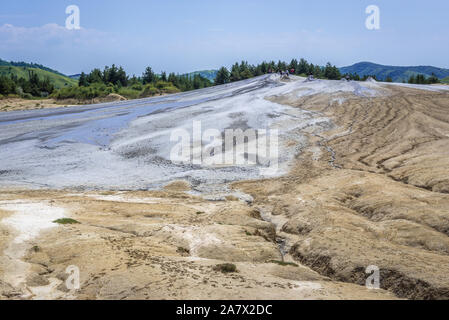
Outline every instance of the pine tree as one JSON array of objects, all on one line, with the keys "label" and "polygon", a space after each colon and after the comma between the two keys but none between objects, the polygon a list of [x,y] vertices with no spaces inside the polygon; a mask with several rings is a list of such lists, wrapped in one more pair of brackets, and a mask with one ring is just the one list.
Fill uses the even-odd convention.
[{"label": "pine tree", "polygon": [[221,67],[218,71],[215,79],[215,83],[216,85],[225,84],[230,82],[230,75],[228,69],[225,67]]},{"label": "pine tree", "polygon": [[174,73],[170,73],[168,77],[168,81],[170,82],[175,86],[179,88],[179,86],[178,79]]},{"label": "pine tree", "polygon": [[284,71],[288,68],[287,67],[286,63],[279,60],[277,66],[277,71]]},{"label": "pine tree", "polygon": [[44,80],[40,83],[40,87],[41,93],[42,93],[46,96],[52,93],[54,89],[54,87],[52,83],[51,82],[50,78],[48,76],[44,78]]},{"label": "pine tree", "polygon": [[145,71],[142,76],[143,84],[145,84],[152,83],[156,81],[156,76],[153,71],[151,67],[147,67]]},{"label": "pine tree", "polygon": [[336,80],[341,78],[341,74],[339,70],[336,66],[333,66],[328,62],[325,67],[324,71],[324,75],[327,79]]},{"label": "pine tree", "polygon": [[16,89],[16,83],[13,79],[2,76],[4,75],[0,76],[0,94],[6,95],[7,94],[15,93]]},{"label": "pine tree", "polygon": [[419,84],[426,84],[426,80],[424,76],[425,75],[419,74],[416,77],[416,83]]},{"label": "pine tree", "polygon": [[439,83],[440,81],[437,76],[433,73],[432,74],[427,80],[428,83],[430,84]]},{"label": "pine tree", "polygon": [[162,72],[161,73],[161,80],[163,81],[167,81],[167,76],[165,71],[164,71]]},{"label": "pine tree", "polygon": [[97,68],[93,69],[89,75],[88,74],[87,80],[90,84],[95,83],[104,83],[103,78],[103,76],[101,70]]},{"label": "pine tree", "polygon": [[240,75],[240,77],[242,80],[251,78],[253,77],[253,73],[248,69],[245,69]]},{"label": "pine tree", "polygon": [[313,65],[312,63],[308,65],[308,69],[306,73],[308,75],[315,75],[317,78],[318,76],[319,75],[315,74],[317,70],[315,68],[314,63]]},{"label": "pine tree", "polygon": [[309,65],[307,61],[305,59],[301,58],[299,63],[298,64],[297,70],[297,74],[308,74],[309,72]]},{"label": "pine tree", "polygon": [[230,80],[231,82],[238,81],[241,79],[240,74],[240,68],[238,64],[239,63],[235,63],[232,67],[232,68],[230,76]]},{"label": "pine tree", "polygon": [[116,84],[120,83],[121,85],[126,86],[128,85],[128,77],[125,71],[122,66],[120,66],[116,74],[116,78],[114,83]]},{"label": "pine tree", "polygon": [[82,72],[79,79],[78,84],[81,87],[87,87],[89,84],[89,82],[88,82],[86,74],[83,72]]},{"label": "pine tree", "polygon": [[265,74],[269,72],[269,67],[268,62],[267,64],[264,60],[260,66],[260,72],[263,74]]},{"label": "pine tree", "polygon": [[[313,74],[315,78],[322,78],[323,76],[323,72],[322,68],[318,65],[317,65],[312,68],[313,72],[312,74]],[[313,65],[314,64],[310,65],[313,66]]]}]

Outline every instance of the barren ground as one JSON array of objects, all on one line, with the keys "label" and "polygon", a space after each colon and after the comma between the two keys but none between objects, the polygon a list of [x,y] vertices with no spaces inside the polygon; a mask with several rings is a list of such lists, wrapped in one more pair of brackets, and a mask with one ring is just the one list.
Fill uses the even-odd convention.
[{"label": "barren ground", "polygon": [[127,100],[127,99],[117,94],[111,94],[107,96],[107,97],[81,101],[76,99],[69,99],[59,100],[51,98],[45,99],[38,99],[34,100],[18,98],[6,98],[0,99],[0,112],[17,111],[27,110],[46,109],[66,107],[74,105],[85,104],[110,102]]},{"label": "barren ground", "polygon": [[[376,90],[382,94],[366,96],[340,91],[302,95],[303,87],[265,97],[271,102],[310,112],[316,116],[329,118],[336,125],[327,127],[306,126],[297,129],[308,139],[291,163],[287,174],[269,179],[238,181],[230,185],[235,194],[246,194],[252,197],[210,198],[190,191],[191,181],[173,181],[159,191],[124,191],[57,189],[19,189],[3,188],[0,198],[0,298],[7,299],[274,299],[449,299],[449,127],[449,94],[444,91],[421,90],[407,86],[379,84]],[[365,267],[376,264],[380,270],[380,291],[365,288]],[[78,266],[81,278],[80,290],[67,290],[65,269],[71,265]],[[227,274],[214,270],[215,265],[234,262],[238,272]],[[80,224],[58,225],[51,221],[68,216]],[[273,261],[285,261],[293,264],[282,265]]]}]

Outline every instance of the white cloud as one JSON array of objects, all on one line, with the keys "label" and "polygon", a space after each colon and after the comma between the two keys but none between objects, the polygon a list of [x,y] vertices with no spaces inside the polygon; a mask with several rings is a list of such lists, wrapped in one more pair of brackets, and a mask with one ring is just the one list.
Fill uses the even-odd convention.
[{"label": "white cloud", "polygon": [[[186,72],[206,68],[214,68],[244,59],[252,63],[257,63],[263,60],[274,59],[288,60],[292,58],[305,58],[313,63],[324,64],[328,61],[339,66],[347,65],[363,60],[389,64],[427,64],[428,48],[437,48],[439,52],[448,52],[447,36],[442,36],[438,39],[431,37],[422,40],[422,45],[415,49],[415,53],[419,58],[404,57],[404,47],[413,46],[416,39],[413,35],[403,36],[399,42],[397,32],[378,32],[362,31],[344,34],[335,34],[334,30],[313,28],[309,30],[286,30],[285,32],[240,30],[236,33],[216,28],[208,28],[206,32],[173,33],[167,33],[157,30],[147,30],[139,35],[122,35],[91,29],[69,30],[62,26],[53,23],[38,27],[23,27],[6,24],[0,27],[0,58],[7,60],[37,62],[68,74],[88,72],[94,68],[114,64],[121,65],[130,73],[140,75],[146,66],[151,65],[156,71],[179,72]],[[444,59],[440,62],[435,58],[434,64],[446,66]]]},{"label": "white cloud", "polygon": [[[38,27],[23,27],[6,24],[0,27],[0,52],[2,52],[2,59],[31,61],[44,64],[68,73],[77,72],[81,66],[89,67],[89,59],[94,61],[105,52],[109,52],[116,51],[119,43],[119,39],[113,35],[96,30],[91,29],[69,30],[62,26],[53,23]],[[73,61],[74,66],[72,69],[70,61]]]}]

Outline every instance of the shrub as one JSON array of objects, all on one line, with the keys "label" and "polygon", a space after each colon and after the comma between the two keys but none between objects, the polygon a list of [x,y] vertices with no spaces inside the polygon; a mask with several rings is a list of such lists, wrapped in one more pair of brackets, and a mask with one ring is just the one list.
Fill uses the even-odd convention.
[{"label": "shrub", "polygon": [[123,87],[118,90],[118,94],[129,99],[135,99],[139,98],[141,92],[138,90],[131,88],[127,88]]},{"label": "shrub", "polygon": [[54,223],[63,224],[63,225],[68,224],[77,224],[81,223],[73,219],[69,218],[60,218],[62,219],[58,219],[52,222]]},{"label": "shrub", "polygon": [[295,263],[289,262],[287,262],[276,260],[270,260],[269,262],[281,265],[282,266],[292,266],[297,267],[299,266]]},{"label": "shrub", "polygon": [[156,88],[161,89],[167,86],[171,85],[171,83],[163,81],[157,81],[156,86]]},{"label": "shrub", "polygon": [[105,84],[95,83],[87,87],[82,87],[76,86],[63,88],[59,90],[52,94],[52,97],[59,99],[76,99],[80,100],[91,99],[99,97],[104,97],[114,92],[114,86],[106,86]]},{"label": "shrub", "polygon": [[187,249],[182,247],[178,247],[177,249],[177,253],[181,254],[182,256],[186,256],[190,255],[190,250]]},{"label": "shrub", "polygon": [[31,99],[34,97],[29,93],[25,93],[20,96],[24,99]]},{"label": "shrub", "polygon": [[168,93],[168,94],[172,93],[176,93],[180,92],[180,90],[171,84],[168,85],[163,87],[162,90],[164,93]]},{"label": "shrub", "polygon": [[213,270],[222,272],[223,273],[230,273],[237,272],[237,269],[235,265],[230,263],[226,263],[224,264],[219,264],[214,267]]},{"label": "shrub", "polygon": [[23,88],[19,86],[17,86],[15,90],[15,93],[20,96],[24,93]]},{"label": "shrub", "polygon": [[159,93],[159,90],[151,84],[146,84],[144,88],[140,95],[140,97],[148,97],[153,96]]},{"label": "shrub", "polygon": [[139,91],[142,91],[143,89],[143,85],[139,83],[135,84],[134,83],[131,87],[131,89]]}]

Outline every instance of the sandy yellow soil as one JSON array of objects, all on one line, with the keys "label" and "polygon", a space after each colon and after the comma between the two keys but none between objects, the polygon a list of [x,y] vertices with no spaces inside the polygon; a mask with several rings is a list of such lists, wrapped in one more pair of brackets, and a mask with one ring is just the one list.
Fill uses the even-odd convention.
[{"label": "sandy yellow soil", "polygon": [[14,111],[25,110],[44,109],[53,108],[64,107],[82,104],[83,105],[99,103],[103,103],[119,101],[127,100],[127,99],[117,94],[111,94],[106,97],[102,98],[97,98],[89,100],[65,99],[63,100],[51,99],[45,99],[33,100],[17,98],[8,98],[0,99],[0,112]]},{"label": "sandy yellow soil", "polygon": [[[276,233],[272,224],[261,219],[258,211],[244,203],[236,200],[218,201],[208,201],[176,191],[153,192],[75,193],[42,191],[26,192],[13,191],[2,193],[1,204],[18,200],[22,203],[38,203],[63,209],[72,219],[76,219],[80,224],[60,226],[42,233],[39,237],[30,241],[22,258],[10,259],[4,256],[0,260],[3,279],[19,279],[25,270],[27,276],[13,287],[2,281],[0,289],[3,297],[11,299],[26,298],[45,299],[49,298],[108,299],[302,299],[394,298],[383,290],[375,291],[369,290],[361,286],[334,281],[304,266],[282,266],[269,260],[281,260],[282,256],[275,240]],[[66,288],[65,281],[68,275],[65,271],[70,264],[80,268],[81,285],[79,290],[71,291]],[[235,263],[238,272],[225,274],[213,269],[219,263]],[[3,243],[13,242],[12,238],[19,236],[13,231],[2,227]],[[26,261],[26,268],[21,264]]]},{"label": "sandy yellow soil", "polygon": [[[0,248],[0,299],[49,298],[74,299],[391,299],[400,298],[423,299],[448,299],[449,293],[449,94],[388,86],[386,97],[360,98],[349,96],[339,104],[333,95],[318,95],[300,99],[294,94],[270,98],[274,101],[320,113],[332,119],[336,126],[332,131],[318,133],[305,128],[309,143],[296,158],[289,174],[279,178],[234,183],[231,187],[253,196],[253,202],[230,197],[222,201],[212,201],[188,193],[189,185],[178,180],[161,191],[105,192],[2,190],[0,196]],[[42,210],[77,220],[79,224],[43,226],[41,230],[14,228],[21,218]],[[381,290],[371,290],[365,287],[366,267],[371,265],[379,266]],[[79,290],[68,290],[65,284],[67,267],[73,265],[79,267],[81,279]],[[216,264],[233,263],[238,268],[236,273],[223,273],[214,269]],[[280,265],[272,260],[283,260],[294,264]]]},{"label": "sandy yellow soil", "polygon": [[0,112],[24,110],[42,109],[47,108],[54,108],[66,106],[68,104],[59,104],[56,100],[52,99],[46,99],[34,100],[15,98],[6,98],[4,99],[0,99]]}]

